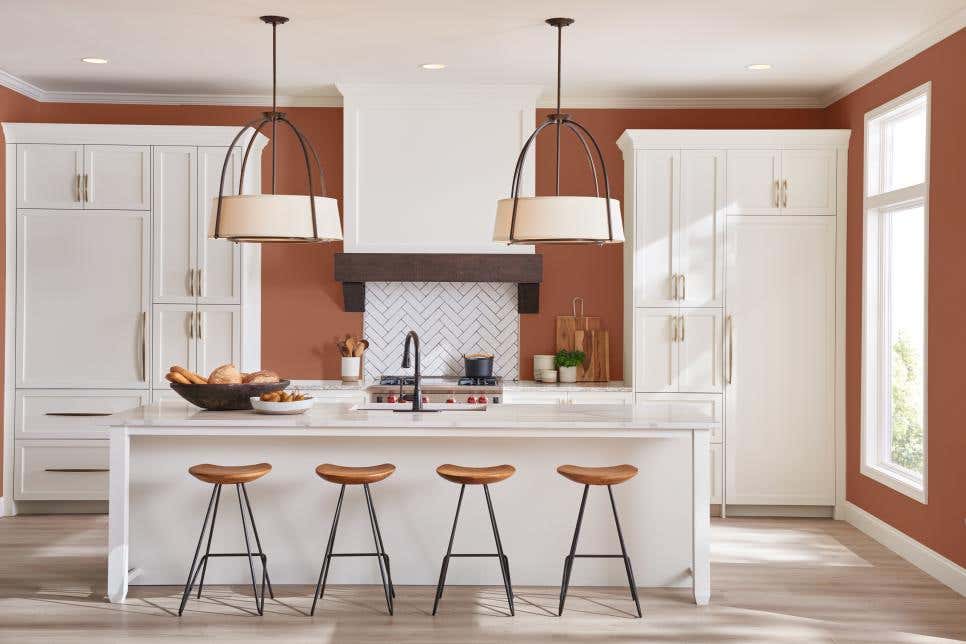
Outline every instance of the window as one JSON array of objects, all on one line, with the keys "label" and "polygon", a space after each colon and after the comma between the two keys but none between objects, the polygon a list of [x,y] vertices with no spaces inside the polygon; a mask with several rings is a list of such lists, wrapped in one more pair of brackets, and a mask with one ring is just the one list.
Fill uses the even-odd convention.
[{"label": "window", "polygon": [[927,399],[926,376],[927,338],[926,333],[930,84],[925,84],[865,115],[864,269],[863,288],[862,442],[861,473],[926,504],[927,458]]}]

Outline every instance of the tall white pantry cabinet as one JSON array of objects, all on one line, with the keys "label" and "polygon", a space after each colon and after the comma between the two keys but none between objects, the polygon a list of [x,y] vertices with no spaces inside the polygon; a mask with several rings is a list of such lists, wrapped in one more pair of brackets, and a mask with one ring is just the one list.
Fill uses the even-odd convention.
[{"label": "tall white pantry cabinet", "polygon": [[711,439],[711,504],[722,513],[817,515],[832,511],[844,501],[844,265],[848,130],[627,130],[618,141],[625,161],[625,378],[631,379],[637,403],[683,402],[695,412],[722,420],[722,430]]},{"label": "tall white pantry cabinet", "polygon": [[[171,395],[164,373],[175,362],[202,373],[229,361],[254,370],[260,363],[260,247],[207,239],[207,225],[226,153],[238,129],[233,127],[33,124],[3,123],[6,146],[6,285],[3,496],[8,514],[16,510],[11,501],[104,501],[108,490],[108,440],[102,422],[106,415]],[[261,151],[268,140],[259,133],[246,173],[245,192],[259,192]],[[237,192],[241,151],[235,148],[225,177],[226,194]],[[250,141],[251,131],[239,143]]]}]

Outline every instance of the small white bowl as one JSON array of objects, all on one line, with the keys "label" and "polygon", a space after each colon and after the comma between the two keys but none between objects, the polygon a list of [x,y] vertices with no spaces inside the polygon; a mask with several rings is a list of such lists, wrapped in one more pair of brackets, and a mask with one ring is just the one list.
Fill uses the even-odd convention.
[{"label": "small white bowl", "polygon": [[275,402],[263,401],[258,397],[251,397],[250,401],[256,413],[289,415],[305,413],[313,407],[314,403],[314,398],[307,398],[299,401],[283,402]]}]

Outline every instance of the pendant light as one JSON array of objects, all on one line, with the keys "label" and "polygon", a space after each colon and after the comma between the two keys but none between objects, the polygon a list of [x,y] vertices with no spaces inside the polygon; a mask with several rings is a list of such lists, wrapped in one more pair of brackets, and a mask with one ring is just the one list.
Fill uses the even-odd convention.
[{"label": "pendant light", "polygon": [[[262,117],[245,125],[233,140],[223,164],[218,199],[213,205],[214,216],[210,218],[209,237],[227,239],[237,242],[318,242],[342,240],[342,232],[336,199],[325,196],[324,177],[318,156],[305,135],[277,107],[276,78],[277,74],[276,35],[277,26],[288,22],[288,18],[280,16],[262,16],[260,20],[272,26],[272,111],[263,113]],[[276,195],[277,144],[276,135],[280,124],[287,126],[299,142],[304,157],[309,195]],[[269,124],[271,128],[272,182],[271,194],[241,194],[245,171],[251,150],[259,132]],[[225,174],[232,157],[232,150],[239,140],[252,127],[255,131],[243,153],[238,182],[238,195],[224,195]],[[316,196],[316,186],[313,179],[313,162],[318,175],[320,196]]]},{"label": "pendant light", "polygon": [[[510,198],[498,200],[493,240],[510,244],[555,243],[599,244],[624,242],[624,238],[619,201],[611,199],[607,173],[600,147],[587,129],[561,111],[561,71],[562,29],[575,21],[570,18],[549,18],[546,23],[557,29],[557,76],[556,109],[533,132],[525,143],[517,159],[512,181]],[[555,128],[556,142],[556,179],[554,196],[520,197],[519,192],[523,166],[528,152],[539,134],[551,125]],[[578,139],[587,156],[590,170],[594,178],[596,196],[560,196],[560,144],[562,130],[570,132]],[[600,184],[591,145],[600,165],[604,196],[600,196]]]}]

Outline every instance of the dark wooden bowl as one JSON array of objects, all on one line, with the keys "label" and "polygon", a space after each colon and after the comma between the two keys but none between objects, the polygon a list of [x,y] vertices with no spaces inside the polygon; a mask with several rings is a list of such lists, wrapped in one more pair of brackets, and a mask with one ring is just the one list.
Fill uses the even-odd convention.
[{"label": "dark wooden bowl", "polygon": [[281,380],[275,383],[241,384],[188,384],[170,383],[171,388],[187,401],[206,410],[214,411],[245,410],[252,409],[250,397],[284,389],[290,384],[290,380]]}]

